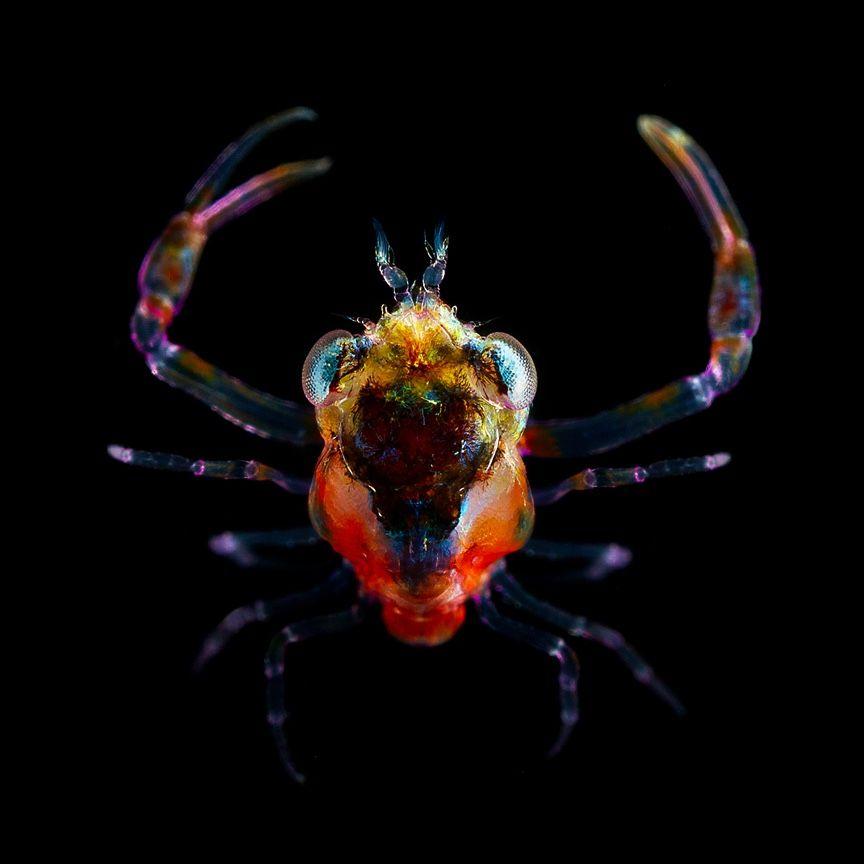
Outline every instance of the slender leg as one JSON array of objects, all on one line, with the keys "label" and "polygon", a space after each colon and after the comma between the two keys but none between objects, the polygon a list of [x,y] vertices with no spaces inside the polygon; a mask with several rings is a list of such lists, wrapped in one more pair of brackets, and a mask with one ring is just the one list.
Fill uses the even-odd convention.
[{"label": "slender leg", "polygon": [[552,758],[560,751],[570,736],[573,727],[578,720],[578,688],[579,667],[577,657],[571,648],[561,638],[526,624],[505,617],[497,610],[487,594],[477,596],[475,600],[482,623],[494,631],[508,638],[523,642],[555,659],[559,665],[560,732],[557,738],[547,755]]},{"label": "slender leg", "polygon": [[265,622],[276,616],[303,611],[320,601],[336,594],[345,589],[351,583],[350,576],[351,571],[346,565],[331,573],[326,581],[306,591],[270,601],[259,600],[252,604],[233,609],[206,638],[194,664],[195,671],[199,671],[224,649],[229,641],[244,628],[253,623]]},{"label": "slender leg", "polygon": [[572,615],[531,595],[509,573],[503,572],[495,578],[494,587],[506,602],[518,609],[525,611],[573,636],[598,642],[616,653],[638,681],[645,685],[664,701],[679,715],[686,713],[682,704],[663,682],[658,679],[653,670],[624,639],[620,633],[602,625],[591,622],[582,616]]},{"label": "slender leg", "polygon": [[284,562],[260,554],[260,549],[275,549],[286,550],[318,543],[322,540],[310,525],[295,529],[254,532],[224,532],[211,538],[209,544],[212,551],[219,555],[230,558],[234,563],[242,567],[269,567],[284,566]]},{"label": "slender leg", "polygon": [[541,506],[554,503],[571,491],[583,491],[600,488],[611,488],[628,485],[640,484],[648,480],[711,471],[729,464],[730,456],[726,452],[713,455],[660,461],[644,467],[639,466],[619,469],[609,468],[589,468],[571,476],[555,486],[533,492],[533,498],[536,505]]},{"label": "slender leg", "polygon": [[136,450],[115,445],[109,445],[108,451],[112,458],[127,464],[160,470],[191,473],[197,476],[201,476],[232,480],[252,480],[273,482],[289,493],[307,495],[311,485],[310,481],[291,477],[271,467],[255,461],[219,461],[191,460],[185,457],[169,454]]},{"label": "slender leg", "polygon": [[268,720],[284,768],[296,782],[303,783],[306,779],[294,763],[284,731],[284,725],[288,717],[285,705],[284,682],[284,655],[287,645],[316,636],[335,633],[349,629],[362,621],[364,610],[362,603],[356,603],[348,609],[338,613],[295,623],[284,628],[272,641],[265,662],[265,674],[268,680],[267,694]]},{"label": "slender leg", "polygon": [[626,567],[632,559],[632,553],[627,549],[617,544],[580,544],[545,540],[532,538],[519,552],[528,556],[555,561],[570,561],[576,559],[584,559],[588,562],[586,566],[576,571],[570,570],[566,571],[566,578],[583,579],[589,581],[601,581],[612,571]]},{"label": "slender leg", "polygon": [[644,116],[639,119],[639,130],[644,139],[672,172],[692,203],[709,235],[715,258],[715,269],[709,304],[708,324],[711,337],[710,360],[704,372],[680,380],[611,410],[586,418],[545,421],[530,421],[520,445],[523,454],[544,457],[580,457],[609,450],[670,423],[706,409],[716,397],[731,390],[743,376],[750,359],[753,337],[758,329],[760,296],[755,260],[741,219],[719,173],[701,148],[681,130],[661,118]]},{"label": "slender leg", "polygon": [[188,295],[199,259],[209,235],[218,227],[291,186],[324,173],[330,166],[329,160],[323,159],[284,164],[253,178],[217,200],[212,200],[221,190],[235,166],[250,148],[270,132],[295,121],[314,119],[315,114],[307,109],[295,109],[275,116],[252,128],[237,142],[226,149],[196,185],[187,199],[187,209],[174,217],[146,255],[138,276],[141,298],[133,317],[131,327],[133,342],[157,377],[203,401],[225,418],[253,433],[300,445],[316,443],[319,439],[313,416],[301,406],[252,388],[168,339],[167,330]]}]

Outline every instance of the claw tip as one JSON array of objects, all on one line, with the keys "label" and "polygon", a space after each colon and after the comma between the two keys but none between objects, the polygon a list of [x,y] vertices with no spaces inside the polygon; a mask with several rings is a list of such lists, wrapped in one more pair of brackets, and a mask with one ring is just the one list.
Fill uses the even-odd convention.
[{"label": "claw tip", "polygon": [[652,138],[661,137],[675,128],[674,126],[663,118],[656,115],[644,114],[637,117],[637,127],[641,135],[645,138]]},{"label": "claw tip", "polygon": [[312,109],[305,106],[298,106],[278,113],[272,117],[275,120],[283,119],[292,121],[296,120],[313,122],[319,120],[319,115]]}]

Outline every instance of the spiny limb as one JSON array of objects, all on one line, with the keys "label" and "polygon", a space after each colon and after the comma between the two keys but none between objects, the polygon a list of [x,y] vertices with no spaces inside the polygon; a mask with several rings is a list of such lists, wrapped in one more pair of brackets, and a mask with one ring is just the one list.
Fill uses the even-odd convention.
[{"label": "spiny limb", "polygon": [[587,564],[579,570],[568,570],[563,574],[563,578],[573,578],[591,581],[601,581],[612,571],[626,567],[632,559],[632,554],[628,549],[617,544],[580,544],[531,538],[519,553],[531,557],[554,561],[586,560]]},{"label": "spiny limb", "polygon": [[519,446],[524,455],[547,457],[580,457],[609,450],[647,434],[663,426],[706,409],[716,397],[731,390],[743,376],[750,359],[753,337],[758,329],[760,309],[760,292],[755,260],[741,219],[718,172],[702,149],[680,129],[657,117],[640,117],[639,129],[642,136],[672,172],[693,204],[708,233],[715,256],[715,271],[709,302],[708,321],[711,343],[709,364],[701,374],[686,377],[611,410],[586,418],[529,422]]},{"label": "spiny limb", "polygon": [[343,566],[332,573],[326,581],[308,590],[271,601],[260,600],[246,606],[239,607],[231,611],[205,639],[193,667],[198,672],[225,648],[228,642],[238,633],[250,624],[268,621],[273,617],[302,612],[320,601],[335,595],[344,590],[351,584],[349,567]]},{"label": "spiny limb", "polygon": [[494,577],[493,587],[505,601],[515,608],[524,611],[573,636],[597,642],[614,651],[637,679],[671,707],[676,714],[683,715],[686,711],[680,702],[664,683],[657,678],[653,670],[625,640],[619,632],[605,626],[590,621],[582,616],[572,615],[535,597],[523,588],[510,573],[503,572]]},{"label": "spiny limb", "polygon": [[533,492],[535,505],[540,506],[552,504],[571,491],[583,491],[600,488],[611,488],[628,485],[640,484],[648,480],[711,471],[729,464],[731,457],[726,452],[712,455],[659,461],[644,467],[639,466],[624,468],[589,468],[571,476],[555,486]]},{"label": "spiny limb", "polygon": [[216,461],[194,460],[173,454],[136,450],[115,445],[109,445],[108,452],[111,457],[123,463],[152,469],[178,472],[220,479],[268,481],[276,484],[289,493],[305,495],[309,492],[311,481],[291,477],[271,467],[256,461]]},{"label": "spiny limb", "polygon": [[224,532],[211,538],[209,542],[210,549],[216,554],[230,558],[234,563],[242,567],[284,567],[284,561],[275,560],[268,556],[261,556],[261,549],[288,550],[301,546],[313,545],[321,542],[321,538],[310,525],[295,529],[253,532]]},{"label": "spiny limb", "polygon": [[284,725],[288,718],[285,702],[284,683],[284,656],[287,645],[316,636],[340,632],[354,627],[363,620],[365,607],[362,603],[356,603],[346,610],[339,613],[310,619],[292,624],[284,628],[272,641],[265,662],[265,675],[268,680],[267,689],[268,722],[284,768],[297,783],[304,783],[305,777],[295,765],[285,734]]},{"label": "spiny limb", "polygon": [[507,618],[494,606],[488,594],[476,596],[475,601],[479,616],[483,624],[495,632],[510,639],[523,642],[555,659],[559,665],[559,674],[560,730],[557,738],[547,755],[552,758],[561,750],[567,741],[579,717],[578,702],[578,688],[579,666],[577,657],[571,648],[559,637],[518,621]]},{"label": "spiny limb", "polygon": [[315,116],[305,108],[277,116],[255,127],[222,154],[190,193],[187,210],[175,216],[145,256],[138,279],[141,297],[131,323],[132,340],[156,376],[204,402],[227,419],[253,433],[298,445],[313,444],[319,440],[313,415],[300,405],[254,389],[203,360],[192,352],[171,342],[166,332],[188,295],[203,248],[213,230],[294,184],[323,174],[330,166],[329,160],[323,159],[283,164],[251,179],[217,200],[212,201],[239,160],[267,133],[297,119],[311,119]]}]

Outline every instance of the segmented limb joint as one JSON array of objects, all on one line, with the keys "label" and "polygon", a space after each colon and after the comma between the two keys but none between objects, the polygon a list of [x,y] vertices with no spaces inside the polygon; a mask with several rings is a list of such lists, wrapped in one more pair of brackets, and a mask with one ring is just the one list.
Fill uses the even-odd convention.
[{"label": "segmented limb joint", "polygon": [[289,716],[285,706],[284,682],[285,660],[284,656],[287,645],[320,635],[337,633],[354,627],[363,620],[365,606],[359,602],[341,612],[295,623],[284,628],[272,641],[265,662],[265,675],[268,680],[267,693],[268,721],[283,766],[292,778],[299,783],[305,782],[305,777],[296,766],[283,728]]},{"label": "segmented limb joint", "polygon": [[560,711],[560,730],[557,738],[547,754],[550,758],[556,755],[566,743],[579,716],[578,703],[578,688],[579,666],[575,652],[559,637],[518,621],[507,618],[493,604],[488,594],[483,594],[474,598],[482,623],[494,631],[510,639],[523,642],[555,659],[559,665],[559,675],[558,679]]},{"label": "segmented limb joint", "polygon": [[224,532],[211,538],[209,544],[211,551],[219,555],[230,558],[237,565],[245,568],[256,567],[284,567],[284,561],[276,556],[263,555],[261,550],[288,550],[301,546],[308,546],[322,542],[320,537],[311,526],[305,526],[300,528],[270,531],[248,532]]},{"label": "segmented limb joint", "polygon": [[643,467],[639,466],[626,468],[589,468],[577,473],[552,487],[537,490],[532,493],[535,504],[539,506],[552,504],[571,491],[583,491],[601,488],[613,488],[628,485],[640,484],[649,479],[655,479],[711,471],[729,464],[730,456],[726,453],[719,453],[710,456],[665,460]]},{"label": "segmented limb joint", "polygon": [[678,699],[656,675],[653,670],[625,640],[619,632],[605,626],[590,621],[582,616],[572,615],[535,597],[523,588],[510,573],[503,570],[493,578],[492,588],[508,603],[515,608],[522,610],[573,636],[597,642],[614,651],[635,677],[665,702],[680,716],[687,712]]},{"label": "segmented limb joint", "polygon": [[261,600],[232,610],[206,638],[194,664],[194,670],[199,671],[222,651],[231,639],[250,624],[265,622],[275,617],[304,611],[322,600],[336,595],[347,588],[351,583],[351,570],[346,564],[331,573],[328,579],[308,590],[270,601]]},{"label": "segmented limb joint", "polygon": [[588,581],[600,581],[613,571],[626,567],[632,559],[631,551],[617,544],[584,544],[544,540],[532,537],[518,553],[531,557],[554,561],[563,561],[586,560],[585,566],[576,570],[569,569],[564,572],[563,578],[582,579]]},{"label": "segmented limb joint", "polygon": [[305,495],[309,492],[311,481],[288,476],[269,466],[256,461],[216,461],[194,460],[173,454],[136,450],[115,445],[109,445],[108,452],[111,457],[123,463],[152,469],[172,471],[219,479],[268,481],[276,484],[289,493]]}]

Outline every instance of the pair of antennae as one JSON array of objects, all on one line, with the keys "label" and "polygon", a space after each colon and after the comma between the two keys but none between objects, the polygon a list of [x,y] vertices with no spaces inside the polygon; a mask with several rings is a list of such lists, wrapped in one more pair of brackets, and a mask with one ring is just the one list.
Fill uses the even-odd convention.
[{"label": "pair of antennae", "polygon": [[[377,220],[373,220],[373,226],[376,234],[375,253],[376,262],[380,273],[385,282],[393,291],[394,298],[398,303],[413,302],[412,291],[415,285],[410,284],[404,271],[395,266],[392,248],[381,225]],[[444,233],[444,223],[440,222],[436,227],[431,244],[424,235],[424,243],[430,262],[422,274],[420,290],[440,297],[440,289],[446,270],[449,239]]]}]

